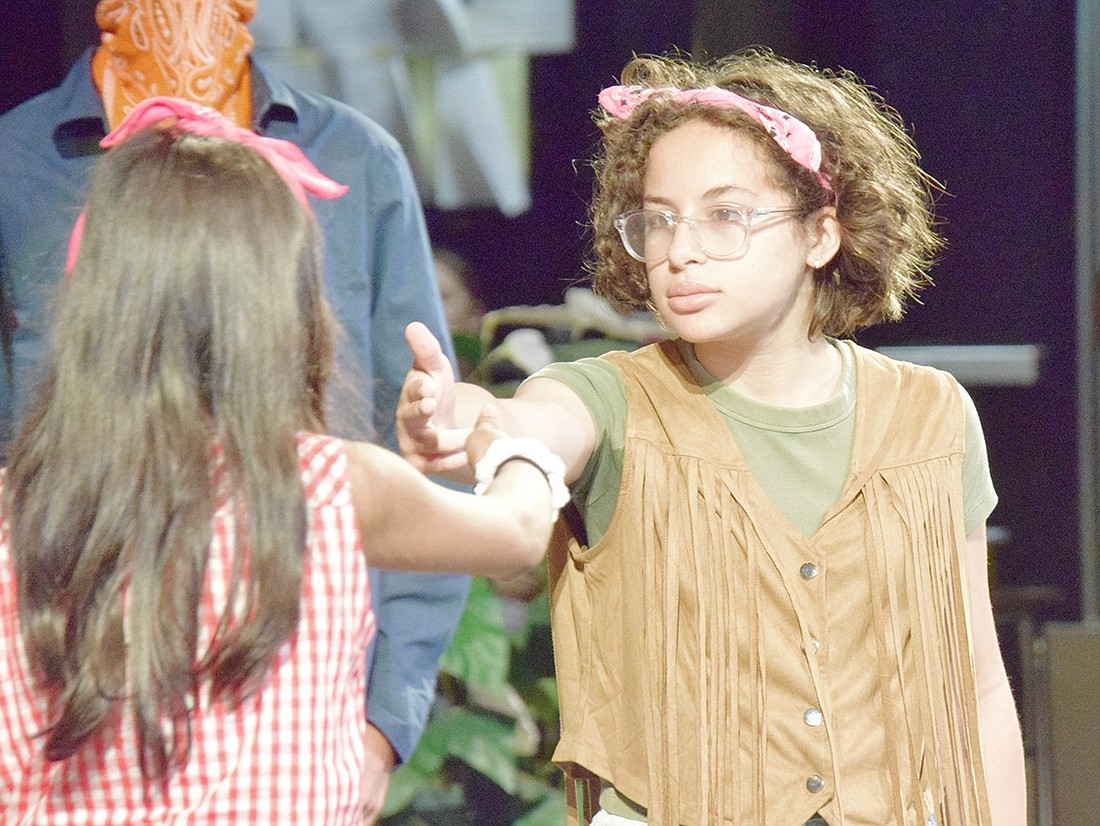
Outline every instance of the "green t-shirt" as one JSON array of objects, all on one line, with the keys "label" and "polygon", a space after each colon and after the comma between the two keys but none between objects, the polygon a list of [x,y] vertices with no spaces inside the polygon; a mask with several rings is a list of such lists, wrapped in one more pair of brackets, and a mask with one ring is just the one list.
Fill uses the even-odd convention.
[{"label": "green t-shirt", "polygon": [[[679,347],[694,377],[729,427],[753,475],[772,501],[806,536],[812,535],[841,493],[848,474],[854,439],[856,392],[856,372],[852,342],[832,341],[843,358],[843,381],[839,394],[821,404],[794,409],[763,404],[732,390],[709,374],[695,358],[691,346],[680,340]],[[621,482],[627,398],[621,372],[609,362],[595,357],[551,365],[535,375],[564,383],[578,395],[592,415],[596,428],[596,449],[572,491],[583,512],[592,545],[605,533],[614,512]],[[990,475],[984,438],[977,412],[967,392],[961,391],[966,416],[963,491],[965,527],[967,534],[987,519],[998,501]]]},{"label": "green t-shirt", "polygon": [[[691,346],[681,341],[677,344],[691,373],[725,421],[756,480],[776,506],[805,536],[811,536],[839,497],[848,475],[854,441],[856,397],[856,369],[852,342],[832,341],[842,355],[843,379],[839,393],[822,404],[790,409],[764,404],[737,393],[709,374],[694,356]],[[614,513],[622,476],[624,439],[627,410],[623,375],[609,361],[586,357],[575,362],[554,364],[538,372],[535,376],[557,380],[576,392],[592,415],[596,429],[596,448],[581,476],[573,486],[574,497],[584,513],[590,545],[603,537]],[[967,534],[987,519],[997,503],[979,418],[970,396],[960,387],[965,414],[963,481],[964,522]],[[600,807],[626,818],[644,821],[644,813],[606,785],[600,797]]]}]

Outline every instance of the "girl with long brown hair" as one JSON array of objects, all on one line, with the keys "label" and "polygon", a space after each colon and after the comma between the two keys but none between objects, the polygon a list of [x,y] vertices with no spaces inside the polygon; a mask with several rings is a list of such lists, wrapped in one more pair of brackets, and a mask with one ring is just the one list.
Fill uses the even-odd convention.
[{"label": "girl with long brown hair", "polygon": [[366,565],[428,571],[515,573],[541,557],[553,518],[546,481],[555,473],[554,458],[533,443],[500,440],[488,418],[469,441],[471,460],[482,459],[485,496],[475,497],[434,485],[386,449],[324,436],[323,401],[332,363],[333,324],[320,288],[319,235],[306,196],[337,197],[344,189],[320,174],[294,146],[237,128],[214,111],[166,98],[142,102],[111,136],[73,237],[69,272],[60,293],[47,371],[4,471],[0,536],[0,808],[5,823],[361,823],[359,789],[365,727],[364,652],[374,630]]}]

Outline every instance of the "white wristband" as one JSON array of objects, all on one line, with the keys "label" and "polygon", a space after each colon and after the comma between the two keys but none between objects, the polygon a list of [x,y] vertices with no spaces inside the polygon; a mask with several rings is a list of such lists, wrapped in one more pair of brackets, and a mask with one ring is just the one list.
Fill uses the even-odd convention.
[{"label": "white wristband", "polygon": [[534,465],[544,474],[550,486],[551,496],[551,504],[555,519],[558,512],[570,499],[570,493],[564,482],[565,466],[561,458],[554,454],[540,441],[534,438],[522,437],[502,437],[493,441],[475,466],[474,471],[476,483],[474,490],[474,494],[483,494],[492,483],[501,465],[512,459],[522,459]]}]

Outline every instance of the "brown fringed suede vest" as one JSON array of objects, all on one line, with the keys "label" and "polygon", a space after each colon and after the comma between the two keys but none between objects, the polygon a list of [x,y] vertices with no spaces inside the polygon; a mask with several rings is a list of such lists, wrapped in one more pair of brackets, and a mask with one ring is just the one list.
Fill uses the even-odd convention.
[{"label": "brown fringed suede vest", "polygon": [[[555,543],[550,559],[553,630],[562,733],[554,758],[572,777],[600,776],[645,808],[651,824],[793,826],[819,810],[832,825],[990,824],[981,758],[965,576],[961,472],[964,419],[958,388],[948,374],[894,361],[856,347],[857,407],[853,454],[846,488],[813,537],[804,537],[775,507],[753,478],[725,424],[669,342],[608,356],[624,374],[628,405],[623,478],[615,514],[605,536],[591,549],[572,540]],[[568,796],[583,821],[593,804]]]}]

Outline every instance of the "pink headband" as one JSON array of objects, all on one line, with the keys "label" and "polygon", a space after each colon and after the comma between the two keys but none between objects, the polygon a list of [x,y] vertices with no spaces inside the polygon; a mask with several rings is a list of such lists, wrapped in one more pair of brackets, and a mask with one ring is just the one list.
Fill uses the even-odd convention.
[{"label": "pink headband", "polygon": [[746,113],[760,124],[783,150],[797,163],[813,173],[822,188],[833,191],[829,177],[820,171],[821,161],[821,146],[813,130],[801,121],[786,112],[757,102],[716,86],[699,89],[680,90],[672,87],[649,88],[636,86],[614,86],[603,89],[598,98],[601,107],[612,116],[625,120],[630,118],[637,106],[655,96],[662,96],[681,103],[699,103],[722,108],[736,108]]},{"label": "pink headband", "polygon": [[[238,126],[216,110],[181,99],[168,97],[152,97],[137,104],[118,126],[100,141],[101,147],[110,148],[126,140],[141,131],[169,119],[183,131],[194,135],[223,138],[237,142],[253,150],[272,165],[305,209],[309,209],[307,194],[324,199],[340,198],[349,188],[332,180],[319,171],[297,145],[285,140],[262,136],[248,129]],[[65,271],[72,271],[83,233],[85,215],[83,211],[76,221],[70,241]]]}]

